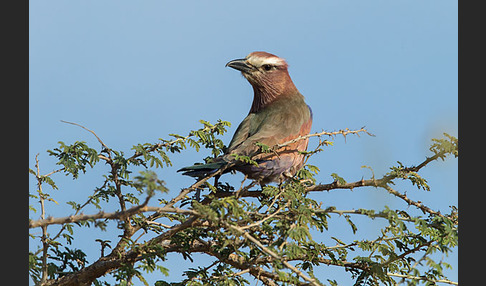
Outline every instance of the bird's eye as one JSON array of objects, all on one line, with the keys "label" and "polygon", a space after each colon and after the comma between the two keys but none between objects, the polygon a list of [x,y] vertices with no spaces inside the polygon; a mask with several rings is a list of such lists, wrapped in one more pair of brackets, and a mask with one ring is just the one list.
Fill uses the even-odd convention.
[{"label": "bird's eye", "polygon": [[268,71],[272,69],[273,67],[273,66],[269,64],[266,64],[262,66],[264,70]]}]

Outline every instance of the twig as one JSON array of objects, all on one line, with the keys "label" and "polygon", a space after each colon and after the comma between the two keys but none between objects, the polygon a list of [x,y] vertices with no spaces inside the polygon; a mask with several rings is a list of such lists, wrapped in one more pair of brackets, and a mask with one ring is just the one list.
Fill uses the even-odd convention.
[{"label": "twig", "polygon": [[[179,142],[183,142],[187,140],[189,138],[195,136],[195,133],[191,132],[186,136],[184,137],[179,137],[176,139],[153,145],[149,148],[144,151],[148,152],[152,152],[160,148],[165,147],[169,147]],[[128,161],[130,161],[134,159],[143,155],[143,152],[135,152],[129,159],[128,157]],[[201,130],[199,131],[204,132],[212,129],[210,126],[206,126]]]},{"label": "twig", "polygon": [[[84,129],[93,134],[101,145],[107,150],[109,151],[110,150],[104,142],[99,138],[95,132],[79,124],[62,120],[60,120],[61,122],[69,124],[75,125]],[[109,152],[108,154],[110,154]],[[111,160],[111,157],[110,158]]]},{"label": "twig", "polygon": [[[269,209],[274,205],[279,197],[283,194],[284,190],[285,189],[281,189],[279,193],[274,197],[272,201],[269,205],[265,212],[265,214],[268,213]],[[289,204],[287,203],[285,206],[286,206]]]},{"label": "twig", "polygon": [[413,248],[403,252],[403,253],[395,257],[390,259],[382,264],[384,265],[385,266],[386,266],[395,261],[403,259],[408,255],[415,252],[420,250],[421,248],[425,246],[429,247],[434,241],[427,241],[422,243],[421,243],[417,246]]},{"label": "twig", "polygon": [[[326,247],[326,250],[334,249],[347,248],[358,245],[359,241],[356,241],[351,243],[345,244],[337,244],[333,246]],[[374,244],[380,241],[389,241],[402,238],[402,237],[397,236],[384,238],[380,236],[376,239],[368,242],[371,244]]]},{"label": "twig", "polygon": [[227,224],[225,225],[241,234],[246,238],[251,241],[258,246],[261,250],[275,259],[281,261],[284,265],[306,281],[310,283],[312,285],[317,286],[321,285],[315,279],[308,276],[275,253],[266,247],[259,241],[245,231],[241,228],[233,225]]},{"label": "twig", "polygon": [[195,183],[189,187],[182,190],[177,197],[173,198],[170,202],[165,205],[167,207],[171,207],[184,198],[186,195],[200,187],[203,184],[211,178],[215,176],[220,175],[227,169],[233,167],[234,165],[233,163],[229,163],[224,166],[215,172],[207,175],[207,176],[200,179]]},{"label": "twig", "polygon": [[424,276],[417,276],[407,275],[396,273],[387,272],[387,274],[388,276],[404,278],[406,279],[419,280],[428,281],[436,283],[444,283],[452,285],[459,285],[459,283],[457,282],[452,281],[444,279],[431,279]]},{"label": "twig", "polygon": [[244,270],[243,270],[239,272],[232,274],[233,277],[242,275],[246,273],[250,272],[250,269],[246,269]]},{"label": "twig", "polygon": [[[77,207],[75,214],[74,212],[74,216],[78,215],[84,207],[88,205],[92,200],[94,195],[92,196],[90,196],[88,200],[82,205],[78,208]],[[55,236],[53,236],[52,240],[55,240],[62,234],[66,227],[66,224],[63,224],[61,228]],[[102,189],[106,185],[108,181],[106,179],[101,188]],[[93,192],[95,193],[98,191],[96,190]]]},{"label": "twig", "polygon": [[261,220],[256,222],[249,225],[243,226],[239,228],[242,230],[243,230],[251,228],[257,226],[270,219],[274,217],[284,209],[290,204],[290,200],[289,202],[282,206],[273,213],[267,216]]},{"label": "twig", "polygon": [[[125,198],[121,190],[122,181],[120,182],[118,174],[119,165],[112,160],[111,154],[111,150],[100,138],[95,132],[79,124],[62,120],[61,122],[74,125],[82,128],[93,134],[106,151],[108,158],[100,154],[99,153],[98,157],[106,161],[111,167],[111,172],[113,181],[115,184],[115,194],[118,199],[121,211],[121,212],[125,212],[126,210]],[[130,216],[124,216],[123,219],[124,223],[123,224],[124,232],[122,236],[124,238],[129,238],[136,231],[134,231],[130,221]],[[124,240],[122,238],[115,248],[116,252],[124,244]]]},{"label": "twig", "polygon": [[[240,193],[242,192],[244,188],[244,184],[248,177],[248,175],[245,175],[244,178],[241,183],[240,187],[235,193],[235,197],[238,198],[240,197]],[[257,183],[254,181],[253,180],[250,184],[251,186]]]},{"label": "twig", "polygon": [[[47,226],[42,226],[42,235],[41,239],[42,243],[42,264],[41,268],[42,274],[40,284],[46,283],[47,279],[47,258],[49,245],[47,236],[48,236],[47,230]],[[36,165],[35,163],[36,170],[36,174],[37,184],[38,188],[39,200],[41,207],[41,219],[45,219],[45,215],[44,194],[42,190],[42,177],[40,174],[40,170],[38,157],[39,153],[35,157]]]},{"label": "twig", "polygon": [[439,212],[431,209],[420,202],[419,201],[417,202],[410,199],[404,194],[402,194],[392,188],[387,184],[381,186],[386,189],[389,193],[405,201],[408,205],[413,205],[421,210],[424,214],[428,213],[437,216],[444,218],[446,217]]},{"label": "twig", "polygon": [[[279,149],[284,147],[302,140],[305,140],[311,137],[320,137],[325,135],[328,136],[333,137],[340,134],[344,136],[345,140],[348,134],[355,134],[359,136],[359,133],[363,132],[371,136],[376,136],[369,132],[363,127],[358,130],[351,130],[347,129],[331,132],[324,131],[305,135],[297,137],[288,141],[268,147],[272,147],[268,151],[264,152],[258,152],[252,155],[251,159],[255,158],[255,156],[260,156],[259,159],[263,159],[271,158],[276,155],[279,158]],[[328,141],[322,141],[320,140],[316,150]],[[307,162],[308,156],[306,156],[305,162]]]},{"label": "twig", "polygon": [[[376,180],[374,179],[366,180],[362,180],[350,183],[341,184],[337,182],[338,181],[328,184],[322,184],[311,186],[307,188],[307,192],[322,191],[329,191],[335,189],[349,189],[351,190],[357,187],[371,186],[376,187],[381,187],[388,191],[391,194],[405,201],[408,205],[413,205],[421,210],[425,214],[427,213],[445,218],[446,217],[439,212],[433,210],[419,202],[414,201],[407,197],[406,195],[399,192],[390,187],[387,183],[390,179],[389,177],[381,179]],[[453,220],[454,223],[457,223],[454,218],[447,217]]]},{"label": "twig", "polygon": [[[194,184],[189,187],[182,190],[177,197],[174,198],[163,207],[166,208],[171,208],[179,201],[185,198],[190,192],[194,191],[207,181],[213,177],[222,174],[226,169],[231,167],[235,165],[231,163],[230,163],[213,173],[209,174],[205,177],[198,180]],[[160,216],[161,212],[156,211],[156,212],[147,218],[148,221],[152,221],[156,219]],[[134,232],[138,231],[141,227],[135,227]]]},{"label": "twig", "polygon": [[48,177],[54,174],[62,171],[65,170],[64,166],[63,168],[55,170],[45,175],[42,176],[44,177]]},{"label": "twig", "polygon": [[[407,197],[406,195],[399,192],[390,187],[388,183],[393,179],[397,178],[397,175],[385,175],[380,179],[376,179],[362,180],[350,183],[339,183],[338,181],[328,184],[320,184],[311,186],[306,189],[307,192],[322,191],[328,191],[336,189],[349,189],[351,190],[358,187],[370,186],[383,188],[393,195],[405,201],[408,205],[413,205],[421,210],[425,214],[427,213],[444,218],[446,217],[437,211],[435,211],[424,205],[418,201],[414,201]],[[417,166],[404,168],[403,171],[408,173],[411,172],[416,172],[441,156],[444,153],[439,153],[431,157],[427,157],[426,160]],[[453,223],[457,224],[457,219],[453,217],[447,217],[453,221]]]},{"label": "twig", "polygon": [[[370,214],[366,212],[366,211],[362,209],[352,210],[344,210],[324,209],[317,209],[313,211],[316,213],[333,213],[341,215],[346,214],[351,214],[364,215],[373,218],[379,217],[382,218],[388,218],[388,215],[381,213],[382,212]],[[403,221],[412,222],[416,221],[414,219],[400,216],[395,219],[397,219]]]},{"label": "twig", "polygon": [[[341,184],[336,181],[332,183],[328,184],[320,184],[308,187],[307,190],[308,192],[317,191],[323,191],[327,190],[328,191],[334,189],[352,189],[356,187],[368,186],[372,186],[377,187],[389,182],[397,177],[396,175],[387,175],[380,179],[361,180],[353,183],[349,183]],[[442,152],[430,157],[429,157],[417,166],[404,168],[402,172],[408,173],[413,172],[417,172],[431,162],[439,158],[445,152]]]},{"label": "twig", "polygon": [[333,137],[340,134],[344,136],[346,139],[346,135],[351,134],[355,134],[359,136],[359,132],[363,132],[371,136],[375,136],[375,135],[368,132],[363,126],[361,129],[357,130],[349,130],[347,127],[346,129],[337,131],[331,132],[324,131],[306,135],[297,137],[297,138],[288,141],[283,143],[279,144],[276,145],[277,149],[296,142],[302,140],[312,137],[319,137],[324,135],[328,136]]},{"label": "twig", "polygon": [[171,228],[171,226],[158,222],[152,221],[148,221],[144,222],[150,225],[154,225],[159,226],[166,228]]},{"label": "twig", "polygon": [[272,286],[278,286],[274,281],[280,281],[279,276],[275,273],[271,273],[265,270],[260,267],[255,266],[260,263],[249,264],[246,259],[233,253],[226,255],[222,255],[218,252],[215,252],[211,246],[211,242],[208,242],[201,239],[197,240],[206,247],[202,248],[202,252],[215,257],[219,260],[232,266],[243,271],[236,274],[243,274],[248,272],[256,279],[260,281],[265,285]]},{"label": "twig", "polygon": [[196,211],[177,208],[167,207],[156,207],[146,206],[146,201],[143,204],[133,207],[125,211],[116,212],[110,213],[106,213],[102,211],[96,214],[88,215],[75,215],[66,217],[56,218],[49,217],[49,218],[29,222],[29,228],[42,227],[49,225],[70,223],[84,221],[88,220],[107,219],[122,219],[126,217],[131,216],[138,213],[147,212],[170,213],[175,213],[193,215],[199,215]]}]

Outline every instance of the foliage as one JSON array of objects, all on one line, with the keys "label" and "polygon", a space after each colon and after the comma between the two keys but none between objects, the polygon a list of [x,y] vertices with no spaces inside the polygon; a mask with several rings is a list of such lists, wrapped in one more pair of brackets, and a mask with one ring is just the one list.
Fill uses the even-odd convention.
[{"label": "foliage", "polygon": [[[151,168],[162,168],[173,165],[168,155],[181,152],[188,147],[211,150],[206,162],[223,153],[225,146],[218,137],[224,133],[229,123],[221,120],[214,124],[201,120],[203,126],[185,136],[170,133],[171,139],[160,139],[156,144],[148,143],[134,145],[132,155],[109,148],[97,137],[101,144],[99,151],[82,142],[67,143],[59,142],[59,146],[47,153],[57,159],[60,168],[46,175],[40,174],[39,161],[29,172],[37,179],[37,190],[30,194],[30,238],[40,241],[39,248],[29,252],[29,270],[31,279],[38,285],[66,285],[72,283],[83,285],[108,285],[102,277],[111,276],[119,285],[148,284],[143,273],[160,272],[160,280],[154,285],[248,285],[256,279],[267,285],[339,285],[333,277],[315,277],[314,270],[318,267],[340,267],[349,273],[357,285],[394,285],[398,283],[434,285],[441,282],[452,284],[442,272],[451,266],[433,253],[448,254],[458,243],[458,209],[453,205],[448,212],[436,211],[394,189],[395,181],[404,179],[419,190],[432,191],[419,171],[432,161],[443,160],[449,155],[458,156],[458,140],[445,133],[445,138],[434,139],[430,150],[433,154],[417,166],[406,167],[400,162],[381,178],[362,179],[354,182],[349,182],[335,173],[331,174],[333,181],[328,184],[316,184],[315,176],[320,172],[319,167],[308,164],[293,178],[277,186],[271,185],[256,188],[256,182],[243,182],[239,188],[214,180],[213,184],[208,180],[220,174],[214,173],[183,189],[169,201],[160,198],[157,206],[148,205],[152,198],[168,191],[164,183]],[[43,187],[45,183],[54,190],[63,191],[54,182],[54,174],[62,173],[75,179],[99,165],[100,159],[109,166],[102,182],[84,202],[68,201],[73,213],[63,218],[45,218],[46,201],[57,203]],[[383,188],[394,198],[416,208],[339,210],[332,206],[323,208],[322,203],[309,197],[310,192],[361,188],[372,191],[376,188]],[[315,233],[330,232],[329,223],[342,217],[353,232],[357,234],[365,217],[372,222],[379,220],[383,226],[374,239],[364,238],[350,241],[332,235],[328,243],[315,238]],[[184,280],[177,283],[166,281],[169,253],[179,253],[185,259],[193,260],[194,254],[201,253],[214,259],[211,264],[186,269]],[[92,237],[101,247],[101,257],[88,257],[85,250],[72,247],[79,233],[87,228],[96,228],[103,233],[112,222],[118,227],[120,233],[113,233],[110,240]],[[321,136],[356,134],[359,132],[345,130],[333,133],[324,132],[312,135],[319,138],[317,149],[303,153],[309,157],[321,151],[321,147],[332,145],[331,141],[321,140]],[[82,213],[90,205],[101,212],[87,216]],[[277,152],[273,147],[259,144],[261,152]],[[235,156],[237,160],[255,164],[253,159],[243,156]],[[117,211],[110,213],[102,211],[116,203]],[[144,169],[134,175],[136,167]],[[48,232],[55,224],[56,232]]]}]

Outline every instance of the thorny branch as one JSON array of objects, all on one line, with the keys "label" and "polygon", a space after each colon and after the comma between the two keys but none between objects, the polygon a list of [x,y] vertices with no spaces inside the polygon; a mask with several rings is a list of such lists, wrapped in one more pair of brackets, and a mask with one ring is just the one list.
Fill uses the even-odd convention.
[{"label": "thorny branch", "polygon": [[173,213],[193,215],[197,215],[197,211],[168,207],[160,207],[146,206],[146,203],[139,205],[133,207],[127,210],[123,211],[108,213],[101,211],[96,214],[88,215],[80,214],[82,215],[75,215],[66,217],[56,218],[48,217],[47,219],[43,219],[29,222],[29,228],[44,227],[50,225],[72,223],[83,221],[92,220],[102,219],[119,220],[140,213],[146,212],[169,213]]},{"label": "thorny branch", "polygon": [[107,150],[110,150],[104,142],[99,138],[95,132],[77,123],[70,122],[62,120],[61,121],[61,122],[69,124],[75,125],[84,129],[93,134],[101,145]]},{"label": "thorny branch", "polygon": [[387,272],[387,274],[388,276],[404,278],[414,280],[420,280],[427,281],[435,283],[444,283],[452,285],[459,285],[459,283],[445,279],[431,279],[425,276],[419,276],[407,275],[396,273]]},{"label": "thorny branch", "polygon": [[[180,193],[163,207],[152,207],[147,205],[152,195],[149,195],[142,204],[126,209],[121,189],[117,188],[121,211],[110,213],[101,212],[90,215],[78,214],[79,210],[72,216],[57,218],[45,218],[45,214],[42,195],[40,198],[42,214],[40,220],[29,220],[29,228],[41,227],[43,231],[42,239],[43,245],[43,255],[42,259],[43,267],[41,284],[48,285],[70,285],[74,283],[81,285],[87,285],[95,279],[124,264],[132,264],[142,258],[141,253],[144,248],[156,244],[163,246],[167,252],[182,251],[180,246],[172,244],[170,238],[177,233],[191,227],[207,227],[210,231],[211,223],[203,219],[204,216],[193,210],[174,207],[180,201],[187,198],[188,194],[204,186],[207,181],[224,173],[227,169],[232,167],[234,163],[230,163],[217,171],[198,180],[190,187],[182,189]],[[68,274],[56,280],[47,280],[47,249],[50,245],[47,241],[47,226],[57,224],[64,225],[68,223],[100,219],[125,220],[126,226],[122,238],[129,239],[141,228],[136,225],[131,225],[128,218],[143,212],[154,212],[146,218],[147,223],[162,225],[166,231],[128,251],[123,250],[121,240],[111,253],[101,258],[78,272]],[[236,276],[248,273],[266,285],[278,285],[273,281],[281,281],[280,277],[275,273],[264,270],[259,265],[274,261],[278,261],[305,281],[298,285],[321,285],[316,279],[310,277],[288,262],[294,260],[305,260],[304,257],[287,260],[265,246],[263,242],[250,234],[246,230],[257,226],[272,218],[278,218],[280,212],[288,206],[286,204],[270,214],[261,214],[261,219],[251,224],[238,226],[224,222],[225,227],[241,235],[260,249],[266,256],[256,258],[252,265],[234,253],[224,257],[217,252],[213,251],[212,242],[202,240],[194,241],[189,249],[183,251],[206,253],[242,271],[234,274]],[[444,217],[440,212],[434,211],[421,203],[411,200],[405,195],[391,188],[389,183],[397,176],[386,175],[380,179],[361,180],[351,183],[340,183],[336,181],[332,183],[308,186],[305,192],[328,191],[338,189],[351,189],[370,186],[383,188],[393,195],[418,208],[423,212],[436,216]],[[220,191],[212,194],[214,198],[221,198],[230,196],[245,197],[262,197],[262,190],[249,190],[257,183],[254,181],[246,186],[242,185],[236,192]],[[292,143],[312,137],[343,135],[364,133],[374,136],[363,128],[352,131],[348,129],[331,132],[321,132],[299,137],[273,147],[280,148]],[[172,213],[186,215],[186,219],[177,224],[169,226],[154,221],[166,213]],[[359,263],[319,258],[320,263],[352,268],[368,271],[367,266]],[[75,123],[63,122],[79,126],[93,134],[107,152],[108,157],[100,156],[112,166],[112,173],[117,168],[110,155],[111,151],[93,131]],[[427,278],[388,272],[388,276],[447,283],[457,285],[457,283],[445,279],[431,280]],[[427,159],[417,166],[404,168],[403,172],[416,172],[444,154],[439,153]],[[146,150],[149,152],[175,144],[193,135],[189,134],[185,137],[154,145]],[[359,210],[337,210],[333,209],[321,210],[313,211],[343,214],[365,214]],[[400,259],[411,253],[429,245],[431,240],[414,248],[404,252],[394,259]],[[42,191],[37,156],[36,163],[39,195]],[[327,249],[343,248],[357,245],[355,243],[331,246]],[[143,154],[137,151],[129,160],[139,157]],[[207,197],[201,202],[208,205],[212,199]],[[412,221],[408,218],[398,218],[407,221]],[[50,173],[46,177],[53,174],[61,169]],[[386,263],[394,262],[391,260]]]},{"label": "thorny branch", "polygon": [[350,130],[347,128],[343,130],[341,130],[330,132],[324,131],[301,136],[283,143],[276,145],[278,146],[275,147],[280,148],[299,141],[302,140],[313,137],[320,137],[325,135],[328,136],[333,137],[337,135],[342,135],[345,139],[348,134],[354,134],[359,136],[359,133],[363,132],[370,136],[375,136],[375,135],[369,132],[363,127],[358,130]]},{"label": "thorny branch", "polygon": [[[149,219],[152,220],[162,213],[169,212],[192,215],[186,222],[172,227],[164,233],[146,243],[148,245],[152,243],[161,243],[165,241],[175,233],[191,226],[197,225],[197,212],[190,210],[186,210],[172,207],[175,203],[187,195],[190,191],[194,190],[216,174],[216,172],[198,181],[189,188],[183,190],[179,196],[163,207],[147,207],[148,199],[142,204],[131,208],[125,211],[112,213],[100,213],[93,215],[81,215],[55,219],[49,218],[30,222],[28,227],[44,227],[51,224],[61,224],[65,223],[91,219],[119,219],[136,213],[154,211],[154,215]],[[245,231],[246,228],[252,227],[257,224],[252,224],[245,227],[228,226],[239,232],[246,238],[253,242],[263,251],[275,259],[282,260],[283,264],[305,280],[314,285],[317,285],[314,279],[309,277],[268,249],[260,242]],[[335,189],[352,189],[356,187],[369,186],[381,186],[382,182],[394,179],[389,177],[376,180],[363,180],[352,183],[340,184],[335,183],[320,185],[310,186],[306,191],[327,191]],[[253,275],[258,272],[258,277],[267,285],[274,285],[271,279],[276,280],[275,274],[266,272],[261,269],[253,267],[254,268],[242,268],[247,270]],[[407,198],[403,195],[394,190],[389,192],[391,193],[432,214],[440,215],[440,213],[430,210],[424,206]],[[261,196],[261,191],[249,191],[243,187],[238,190],[240,197],[251,196]],[[270,218],[277,215],[280,210],[275,211],[256,223],[261,223]],[[334,212],[339,214],[346,213],[360,213],[356,211],[348,211],[328,210],[328,212]],[[137,257],[133,251],[129,251],[124,257]],[[322,264],[335,265],[329,260],[321,259]],[[349,263],[344,265],[358,267],[364,267],[354,263]],[[237,192],[225,192],[223,196],[233,195]],[[424,167],[426,163],[419,166]],[[415,171],[416,169],[409,168]]]},{"label": "thorny branch", "polygon": [[251,241],[256,245],[264,252],[272,257],[278,261],[281,261],[287,268],[291,270],[306,281],[307,281],[312,284],[311,285],[317,286],[321,285],[315,279],[308,276],[298,269],[289,263],[284,259],[283,259],[277,254],[272,251],[268,248],[264,246],[261,242],[245,231],[239,227],[232,225],[227,224],[226,226],[238,232],[246,238]]},{"label": "thorny branch", "polygon": [[[374,179],[362,180],[354,182],[348,183],[340,183],[337,181],[327,184],[320,184],[311,186],[307,188],[307,192],[328,191],[338,189],[348,189],[353,190],[354,188],[370,186],[375,187],[381,187],[388,191],[391,194],[405,201],[408,205],[412,205],[416,207],[421,210],[424,214],[428,213],[440,217],[445,217],[439,212],[431,209],[420,202],[412,200],[405,195],[397,191],[390,187],[389,182],[398,177],[395,175],[386,175],[380,179]],[[429,163],[435,160],[440,157],[444,153],[439,153],[431,157],[426,158],[422,163],[415,167],[404,168],[404,173],[416,172],[427,165]],[[457,224],[457,218],[449,217],[453,222]]]},{"label": "thorny branch", "polygon": [[[48,239],[47,227],[43,225],[42,230],[42,235],[41,239],[42,243],[42,270],[41,283],[45,283],[47,279],[47,259],[49,246]],[[35,157],[36,165],[35,163],[36,171],[37,186],[38,188],[39,200],[41,207],[41,219],[45,219],[45,203],[44,205],[45,196],[42,189],[42,177],[40,174],[40,170],[38,158],[39,153]]]}]

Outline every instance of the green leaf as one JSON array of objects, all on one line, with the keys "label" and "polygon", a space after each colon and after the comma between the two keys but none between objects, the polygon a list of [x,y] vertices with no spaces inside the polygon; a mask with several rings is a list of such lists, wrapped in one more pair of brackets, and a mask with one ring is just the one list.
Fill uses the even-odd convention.
[{"label": "green leaf", "polygon": [[245,163],[255,165],[253,166],[258,166],[258,163],[250,158],[251,157],[234,154],[231,154],[231,155],[236,161],[240,161]]},{"label": "green leaf", "polygon": [[350,215],[344,215],[344,217],[350,226],[351,226],[353,233],[354,234],[356,233],[357,229],[356,225],[351,221]]},{"label": "green leaf", "polygon": [[340,185],[346,184],[346,181],[341,177],[335,173],[332,173],[331,176],[333,177],[334,181],[335,182]]},{"label": "green leaf", "polygon": [[94,149],[88,147],[84,141],[77,141],[70,145],[66,145],[64,142],[60,141],[57,143],[61,146],[52,150],[47,150],[50,156],[55,156],[58,160],[57,165],[61,165],[64,166],[63,170],[66,174],[71,174],[73,177],[73,179],[78,179],[79,171],[86,172],[86,168],[88,165],[92,168],[99,160],[98,152]]},{"label": "green leaf", "polygon": [[269,146],[263,143],[257,142],[254,144],[261,149],[259,150],[264,153],[268,153],[272,152],[272,151]]},{"label": "green leaf", "polygon": [[430,150],[431,151],[436,155],[441,155],[439,156],[443,161],[447,154],[451,154],[455,156],[453,157],[458,157],[458,140],[457,138],[446,133],[442,134],[448,139],[432,139],[433,144],[431,145]]}]

